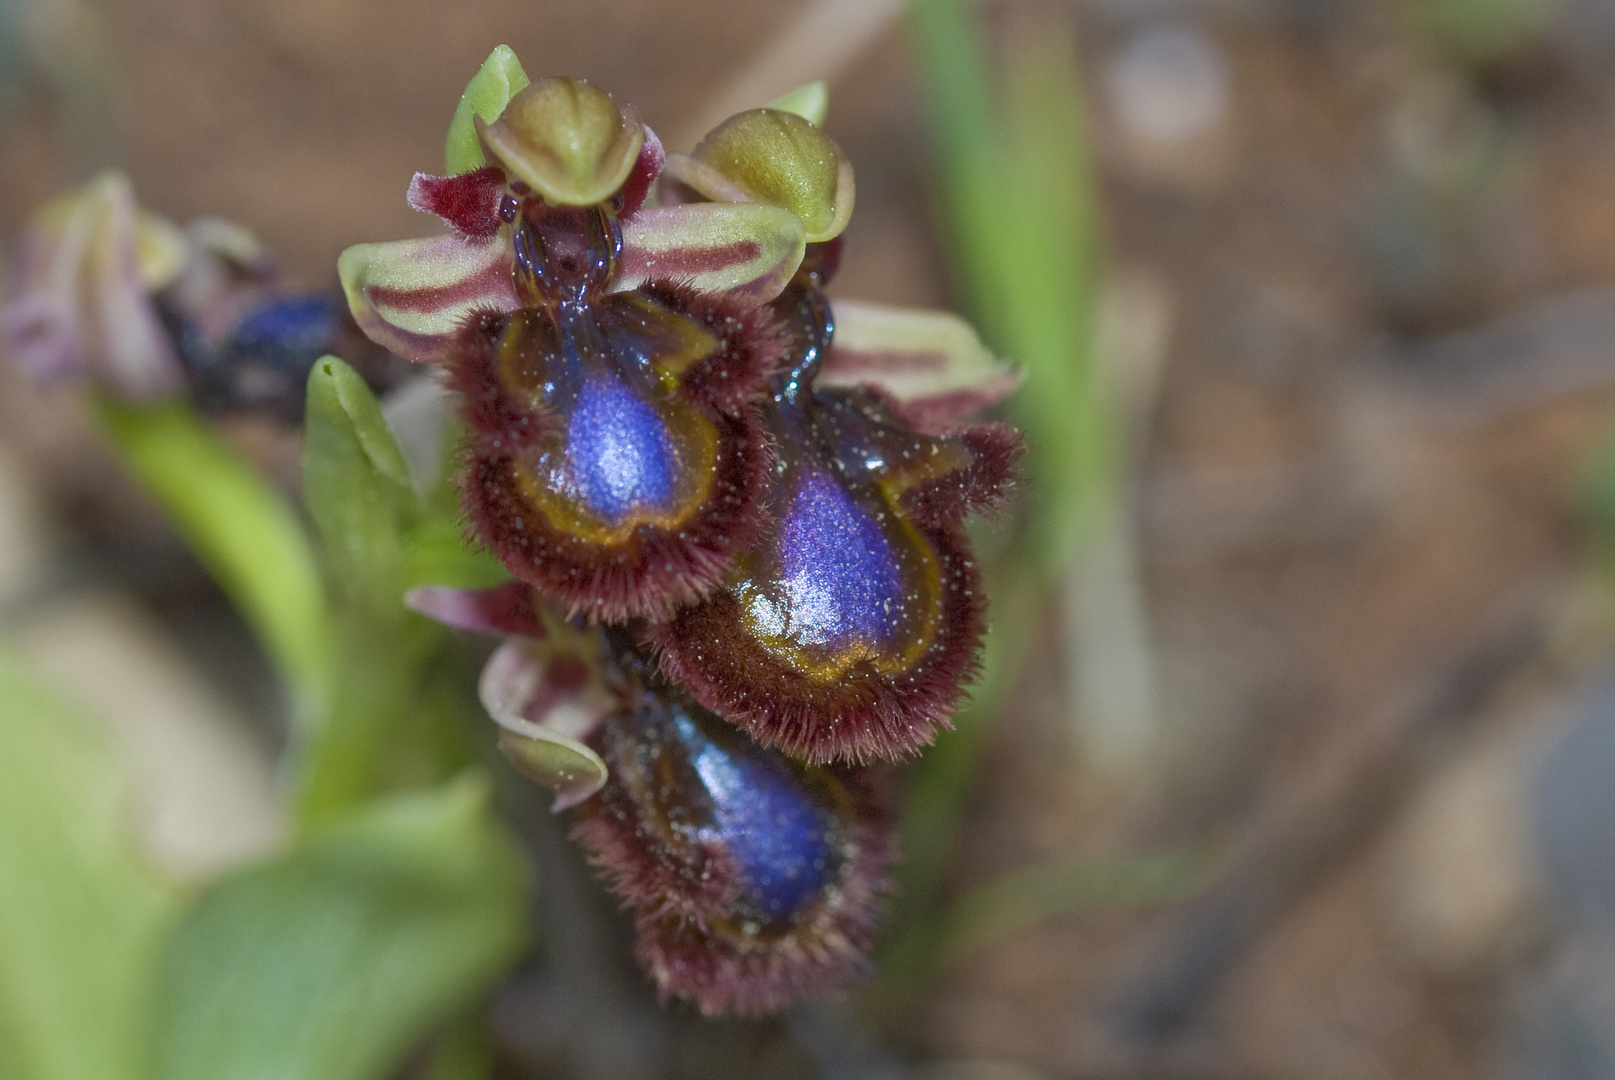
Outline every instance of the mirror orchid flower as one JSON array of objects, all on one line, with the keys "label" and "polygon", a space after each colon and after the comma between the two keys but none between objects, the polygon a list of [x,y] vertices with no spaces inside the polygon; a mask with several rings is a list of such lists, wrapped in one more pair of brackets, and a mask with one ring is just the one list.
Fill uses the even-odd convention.
[{"label": "mirror orchid flower", "polygon": [[806,232],[797,215],[768,203],[645,207],[641,200],[662,164],[660,144],[635,113],[588,83],[547,78],[518,88],[490,120],[468,116],[487,164],[449,178],[416,177],[410,188],[413,205],[440,215],[456,231],[426,240],[360,245],[344,252],[338,267],[356,320],[374,340],[408,359],[441,365],[470,435],[462,480],[466,512],[476,533],[515,574],[570,610],[605,619],[663,616],[709,591],[757,536],[772,456],[752,402],[783,359],[786,331],[766,305],[788,282],[803,254]]},{"label": "mirror orchid flower", "polygon": [[930,743],[971,675],[984,628],[985,600],[963,520],[969,512],[994,510],[1008,496],[1021,446],[1019,435],[1002,424],[962,424],[934,400],[905,418],[903,404],[869,385],[817,386],[835,331],[831,305],[821,290],[834,262],[816,247],[776,306],[793,329],[795,365],[775,379],[762,417],[780,452],[769,500],[769,528],[722,589],[649,631],[668,673],[704,705],[749,731],[759,742],[808,761],[896,759]]},{"label": "mirror orchid flower", "polygon": [[477,592],[425,587],[409,594],[411,607],[457,628],[508,635],[484,670],[479,693],[500,728],[499,746],[519,771],[556,791],[555,809],[574,809],[576,838],[614,893],[635,913],[638,956],[664,997],[689,999],[706,1014],[764,1015],[802,998],[837,988],[865,970],[893,855],[893,824],[878,776],[867,770],[807,766],[757,744],[667,682],[625,635],[581,628],[545,613],[531,586],[515,583]]},{"label": "mirror orchid flower", "polygon": [[[857,352],[859,314],[878,323],[879,311],[850,309],[850,349],[824,287],[837,268],[852,180],[841,150],[809,120],[769,107],[738,114],[706,137],[690,156],[672,155],[664,176],[671,197],[772,202],[802,217],[810,242],[792,282],[769,304],[790,332],[789,364],[772,379],[760,415],[778,452],[765,532],[723,586],[649,630],[668,674],[707,707],[744,728],[762,743],[808,761],[895,759],[928,745],[956,703],[972,670],[984,628],[984,597],[963,521],[968,513],[994,510],[1008,497],[1021,437],[1003,424],[964,423],[962,418],[1014,387],[1014,377],[991,360],[965,325],[937,312],[889,315],[888,326],[906,324],[919,340],[894,336],[883,356]],[[905,366],[929,364],[954,375],[968,364],[987,378],[955,384],[951,395],[919,380],[902,399],[881,384]],[[925,346],[949,337],[955,351],[926,357]],[[841,376],[843,385],[820,385],[827,367]]]}]

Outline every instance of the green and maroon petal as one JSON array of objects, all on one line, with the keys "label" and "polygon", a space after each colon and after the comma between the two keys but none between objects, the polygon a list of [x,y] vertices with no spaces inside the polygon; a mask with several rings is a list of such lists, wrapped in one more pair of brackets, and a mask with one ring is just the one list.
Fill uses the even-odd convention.
[{"label": "green and maroon petal", "polygon": [[587,800],[607,782],[607,766],[585,741],[616,707],[618,699],[606,689],[602,680],[603,655],[595,636],[560,626],[543,639],[512,637],[495,652],[483,671],[478,687],[482,703],[501,730],[498,746],[518,771],[555,792],[554,810],[559,811]]},{"label": "green and maroon petal", "polygon": [[966,320],[947,312],[893,307],[837,299],[832,303],[835,325],[834,339],[817,380],[821,386],[868,386],[879,390],[902,417],[920,430],[937,431],[997,404],[1015,390],[1022,378],[1019,370],[992,355]]},{"label": "green and maroon petal", "polygon": [[338,261],[339,274],[353,317],[363,332],[372,340],[407,360],[437,364],[445,360],[461,327],[474,312],[508,311],[516,307],[510,245],[502,235],[481,241],[446,235],[421,239],[362,244],[345,249]]},{"label": "green and maroon petal", "polygon": [[725,293],[738,302],[760,304],[776,297],[795,273],[805,251],[805,232],[800,220],[789,211],[767,205],[704,203],[645,208],[623,222],[623,252],[615,290],[628,290],[648,281],[674,281],[704,293]]}]

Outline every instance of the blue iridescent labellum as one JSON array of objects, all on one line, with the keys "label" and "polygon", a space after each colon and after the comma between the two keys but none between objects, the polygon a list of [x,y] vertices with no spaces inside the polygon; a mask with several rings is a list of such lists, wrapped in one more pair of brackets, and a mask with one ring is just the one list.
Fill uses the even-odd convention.
[{"label": "blue iridescent labellum", "polygon": [[771,457],[752,399],[759,395],[787,343],[786,329],[769,309],[661,281],[624,292],[609,292],[623,248],[620,231],[608,207],[556,208],[530,198],[513,207],[517,310],[476,316],[464,328],[447,364],[470,431],[463,481],[468,514],[476,532],[514,573],[569,609],[599,618],[660,617],[710,591],[758,535]]},{"label": "blue iridescent labellum", "polygon": [[707,1014],[762,1015],[841,984],[863,969],[890,861],[890,824],[876,805],[865,777],[842,770],[806,767],[760,747],[665,683],[641,677],[643,669],[630,658],[629,707],[607,720],[590,740],[610,770],[606,786],[582,807],[576,834],[618,895],[636,912],[639,956],[664,995],[689,999]]},{"label": "blue iridescent labellum", "polygon": [[811,261],[776,305],[795,327],[797,367],[777,380],[763,417],[780,457],[769,502],[771,528],[721,590],[650,631],[666,671],[708,708],[743,727],[762,743],[811,762],[901,757],[932,741],[972,671],[983,628],[984,605],[962,520],[971,510],[990,509],[1005,495],[1021,445],[1018,435],[1001,425],[969,425],[933,433],[916,432],[878,393],[862,388],[814,388],[813,378],[834,330]]}]

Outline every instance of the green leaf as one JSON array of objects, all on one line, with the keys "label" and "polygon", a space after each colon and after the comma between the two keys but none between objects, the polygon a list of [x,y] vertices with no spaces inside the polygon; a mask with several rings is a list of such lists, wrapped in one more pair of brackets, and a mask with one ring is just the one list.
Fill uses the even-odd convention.
[{"label": "green leaf", "polygon": [[182,401],[141,407],[100,396],[95,402],[102,425],[122,461],[161,505],[176,528],[255,631],[304,710],[319,709],[327,687],[329,654],[325,596],[313,550],[293,508],[258,471],[231,449]]},{"label": "green leaf", "polygon": [[496,121],[512,97],[531,83],[512,49],[502,44],[495,48],[468,84],[462,95],[450,124],[445,145],[446,175],[455,175],[481,168],[487,162],[472,120],[474,116],[489,124]]},{"label": "green leaf", "polygon": [[169,946],[158,997],[155,1080],[368,1080],[389,1075],[434,1028],[456,1018],[520,957],[528,937],[529,870],[516,844],[488,813],[485,782],[465,778],[437,791],[394,797],[315,836],[281,858],[231,875],[207,890],[180,923]]},{"label": "green leaf", "polygon": [[162,939],[175,897],[138,857],[129,828],[129,792],[122,769],[95,730],[6,650],[0,647],[0,960],[0,1074],[11,1080],[145,1080],[149,1006]]}]

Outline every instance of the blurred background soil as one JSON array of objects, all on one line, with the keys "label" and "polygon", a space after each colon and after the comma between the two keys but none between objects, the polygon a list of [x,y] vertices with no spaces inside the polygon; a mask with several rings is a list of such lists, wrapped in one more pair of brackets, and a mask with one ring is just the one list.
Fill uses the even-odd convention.
[{"label": "blurred background soil", "polygon": [[[1103,202],[1110,297],[1121,310],[1137,429],[1131,508],[1155,665],[1160,734],[1148,766],[1123,778],[1097,775],[1073,748],[1069,652],[1058,609],[991,735],[949,887],[961,891],[1042,859],[1188,850],[1208,852],[1219,867],[1211,885],[1180,903],[1056,916],[963,954],[913,1003],[873,1027],[875,1065],[824,1064],[847,1075],[916,1062],[912,1076],[962,1078],[1097,1076],[1411,1078],[1615,1076],[1614,896],[1581,871],[1615,862],[1615,756],[1589,732],[1606,723],[1611,635],[1593,482],[1615,403],[1615,3],[1473,4],[1461,27],[1506,8],[1497,41],[1483,47],[1429,19],[1454,5],[1334,0],[1094,0],[1074,7]],[[0,145],[0,238],[60,187],[120,164],[149,208],[176,220],[223,214],[257,231],[296,284],[325,285],[344,245],[433,231],[402,198],[411,173],[440,169],[443,131],[460,89],[494,43],[509,43],[530,72],[581,75],[637,105],[670,146],[685,147],[749,85],[772,93],[825,73],[833,102],[828,127],[858,168],[858,205],[835,295],[930,307],[952,303],[921,114],[896,6],[883,3],[427,3],[422,0],[40,0],[26,11],[38,48],[10,93]],[[45,540],[0,610],[89,690],[118,669],[113,702],[171,670],[196,709],[235,716],[236,755],[262,762],[275,743],[276,692],[247,635],[155,516],[120,480],[67,397],[24,386],[8,371],[0,384],[0,448]],[[85,660],[84,630],[45,631],[69,606],[112,595],[135,627],[115,639],[167,650],[164,661]],[[667,1075],[794,1075],[809,1068],[762,1028],[734,1056],[666,1065]],[[295,436],[236,421],[239,440],[289,478],[295,474]],[[541,1037],[512,1038],[511,1075],[551,1075]],[[228,842],[244,850],[273,841],[273,811],[263,810]],[[1020,4],[986,7],[991,24]]]}]

